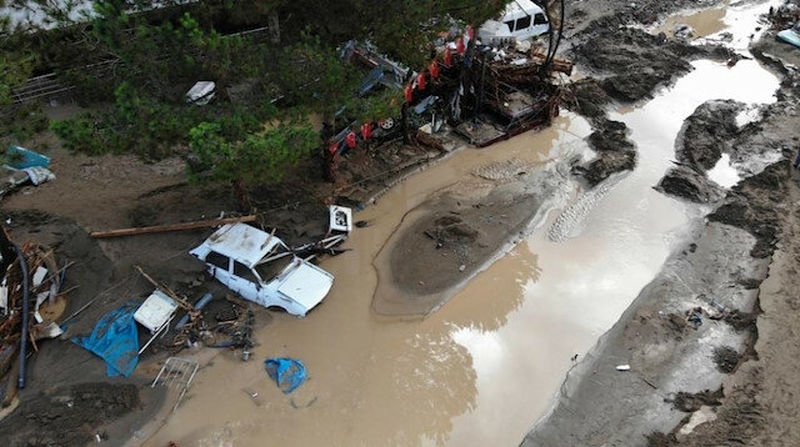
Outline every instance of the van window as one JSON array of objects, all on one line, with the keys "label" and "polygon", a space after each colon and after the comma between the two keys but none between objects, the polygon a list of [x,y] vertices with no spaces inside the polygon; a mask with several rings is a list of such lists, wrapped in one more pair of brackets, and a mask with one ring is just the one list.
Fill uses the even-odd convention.
[{"label": "van window", "polygon": [[252,271],[252,270],[243,264],[238,262],[234,261],[234,275],[238,277],[246,280],[256,284],[260,282],[256,276]]},{"label": "van window", "polygon": [[547,20],[545,15],[542,13],[537,13],[534,18],[534,25],[538,25],[547,24]]},{"label": "van window", "polygon": [[516,21],[516,30],[518,31],[530,27],[531,23],[531,16],[527,15]]},{"label": "van window", "polygon": [[229,258],[219,253],[214,251],[210,251],[206,257],[206,262],[217,267],[227,271],[229,270]]},{"label": "van window", "polygon": [[512,20],[504,22],[507,26],[509,30],[509,32],[513,32],[514,30],[514,21]]}]

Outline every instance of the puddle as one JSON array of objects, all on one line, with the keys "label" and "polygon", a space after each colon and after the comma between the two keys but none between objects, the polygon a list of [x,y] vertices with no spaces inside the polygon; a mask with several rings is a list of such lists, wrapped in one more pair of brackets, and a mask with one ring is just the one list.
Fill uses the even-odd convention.
[{"label": "puddle", "polygon": [[730,188],[739,182],[741,178],[738,172],[731,164],[730,158],[729,154],[722,154],[721,158],[713,168],[707,172],[708,178],[724,188]]},{"label": "puddle", "polygon": [[737,127],[742,128],[751,123],[756,122],[761,119],[761,111],[759,107],[747,107],[739,113],[735,118],[736,123]]},{"label": "puddle", "polygon": [[674,37],[674,31],[677,25],[684,24],[691,26],[695,31],[693,37],[699,43],[706,41],[722,41],[726,45],[740,51],[746,51],[750,43],[758,38],[767,29],[760,21],[760,16],[768,12],[770,7],[777,7],[782,4],[784,0],[772,0],[757,2],[738,1],[724,0],[720,6],[702,10],[673,15],[666,18],[663,23],[656,26],[651,32],[657,34],[662,31],[670,37]]},{"label": "puddle", "polygon": [[677,26],[683,24],[690,26],[695,30],[693,37],[704,37],[718,32],[725,28],[726,25],[724,20],[730,0],[725,0],[723,5],[705,10],[669,16],[663,23],[656,27],[655,34],[663,32],[670,37],[674,37],[674,32]]},{"label": "puddle", "polygon": [[[605,195],[599,197],[560,243],[549,241],[545,225],[478,276],[430,318],[405,320],[377,318],[369,309],[377,280],[372,260],[406,212],[482,165],[514,159],[535,163],[588,150],[584,138],[590,131],[585,120],[568,115],[558,118],[553,126],[539,133],[527,133],[487,149],[463,151],[396,186],[356,218],[374,221],[372,226],[356,231],[347,246],[355,250],[324,261],[322,266],[336,276],[336,285],[324,302],[303,320],[277,313],[273,323],[255,334],[258,344],[249,363],[243,363],[224,353],[217,356],[212,367],[202,369],[183,404],[170,422],[145,444],[159,447],[173,441],[180,445],[215,446],[226,445],[515,445],[551,405],[575,354],[583,355],[609,329],[659,269],[675,244],[682,240],[685,223],[697,209],[652,190],[674,158],[674,140],[685,118],[707,99],[733,99],[747,103],[771,102],[779,80],[750,59],[731,67],[708,61],[693,62],[694,70],[646,105],[611,116],[628,124],[641,157],[635,171],[624,177]],[[262,362],[267,356],[290,356],[304,361],[310,379],[290,396],[284,396],[267,377]],[[259,406],[250,398],[255,392],[259,397]],[[558,216],[551,212],[547,226]]]}]

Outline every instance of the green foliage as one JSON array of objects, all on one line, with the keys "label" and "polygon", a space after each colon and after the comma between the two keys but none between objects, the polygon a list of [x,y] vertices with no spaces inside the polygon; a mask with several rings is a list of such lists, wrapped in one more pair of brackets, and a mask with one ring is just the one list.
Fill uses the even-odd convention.
[{"label": "green foliage", "polygon": [[69,150],[83,152],[92,155],[99,155],[110,151],[113,147],[106,144],[103,137],[95,125],[95,122],[90,115],[85,117],[52,122],[50,126],[52,131],[62,140],[65,147]]},{"label": "green foliage", "polygon": [[[428,64],[435,35],[453,25],[479,24],[502,9],[507,0],[491,0],[466,4],[461,0],[415,0],[388,2],[353,0],[294,1],[282,0],[214,0],[187,3],[176,0],[94,0],[92,16],[76,24],[68,12],[75,2],[37,2],[56,26],[50,30],[24,34],[24,44],[0,44],[0,104],[10,101],[10,90],[24,82],[34,70],[55,67],[65,80],[77,87],[73,92],[85,103],[103,103],[102,108],[73,119],[51,123],[51,128],[69,149],[94,154],[128,152],[155,159],[192,150],[214,179],[254,184],[279,181],[284,172],[309,155],[320,142],[310,126],[285,119],[300,108],[306,114],[317,113],[330,122],[338,108],[345,105],[348,118],[363,122],[398,116],[403,93],[385,88],[360,99],[354,94],[365,73],[337,59],[336,44],[349,39],[371,40],[391,57],[417,69]],[[183,104],[183,94],[198,80],[215,80],[219,89],[217,102],[201,108]],[[224,36],[222,32],[269,24],[279,17],[282,45],[249,36]],[[253,88],[242,104],[227,100],[227,88],[251,84]],[[262,124],[272,119],[286,124],[264,130]],[[280,95],[282,111],[277,111],[270,101]],[[83,66],[100,63],[95,70],[87,71]]]},{"label": "green foliage", "polygon": [[375,122],[382,119],[398,117],[404,100],[402,92],[394,89],[385,88],[377,92],[372,93],[364,97],[360,97],[352,96],[350,100],[347,104],[348,116],[360,122],[372,121]]},{"label": "green foliage", "polygon": [[191,105],[160,102],[135,89],[126,81],[114,90],[114,105],[101,112],[88,112],[77,118],[55,122],[50,127],[62,140],[68,149],[95,155],[105,153],[133,153],[147,158],[158,159],[171,155],[179,148],[189,144],[190,130],[202,122],[213,120],[219,127],[221,137],[237,140],[259,129],[264,121],[275,113],[273,106],[259,106],[234,108],[216,107],[199,107]]},{"label": "green foliage", "polygon": [[279,182],[287,171],[309,156],[314,148],[319,145],[318,135],[308,123],[283,123],[259,133],[247,135],[244,139],[236,141],[225,138],[223,126],[213,122],[203,122],[190,130],[191,140],[190,145],[199,162],[193,173],[196,178],[221,181],[240,182],[251,186]]},{"label": "green foliage", "polygon": [[4,147],[8,144],[21,144],[38,133],[48,129],[48,119],[39,106],[30,105],[24,105],[15,107],[0,115],[0,147]]},{"label": "green foliage", "polygon": [[0,106],[11,104],[12,100],[11,94],[14,89],[24,84],[32,74],[37,58],[35,54],[28,51],[24,43],[19,42],[19,36],[6,37],[7,41],[11,41],[11,44],[0,47]]}]

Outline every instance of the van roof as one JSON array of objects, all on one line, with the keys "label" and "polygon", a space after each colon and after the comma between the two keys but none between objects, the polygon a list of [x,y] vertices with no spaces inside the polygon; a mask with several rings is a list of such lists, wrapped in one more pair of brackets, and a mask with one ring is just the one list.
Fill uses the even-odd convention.
[{"label": "van roof", "polygon": [[507,4],[503,14],[503,19],[516,19],[528,15],[532,15],[543,12],[542,8],[530,0],[514,0]]},{"label": "van roof", "polygon": [[209,249],[231,258],[252,268],[277,246],[285,246],[282,240],[275,236],[243,223],[225,224],[210,236],[204,243]]}]

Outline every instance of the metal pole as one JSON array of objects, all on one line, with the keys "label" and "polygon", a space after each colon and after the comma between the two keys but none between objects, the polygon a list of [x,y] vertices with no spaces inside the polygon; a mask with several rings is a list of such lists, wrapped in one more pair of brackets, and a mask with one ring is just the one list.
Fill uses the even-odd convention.
[{"label": "metal pole", "polygon": [[22,324],[20,343],[18,389],[25,389],[26,352],[28,339],[28,317],[30,296],[28,271],[28,267],[21,249],[17,244],[9,241],[16,252],[22,273],[23,285],[23,301]]}]

